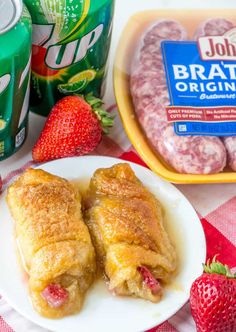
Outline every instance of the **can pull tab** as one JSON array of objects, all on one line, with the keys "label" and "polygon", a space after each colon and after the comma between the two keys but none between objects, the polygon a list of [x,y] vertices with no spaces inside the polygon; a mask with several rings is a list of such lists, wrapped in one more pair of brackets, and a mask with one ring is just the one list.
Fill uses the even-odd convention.
[{"label": "can pull tab", "polygon": [[0,34],[2,34],[10,30],[19,20],[21,16],[22,10],[22,1],[18,0],[0,0]]}]

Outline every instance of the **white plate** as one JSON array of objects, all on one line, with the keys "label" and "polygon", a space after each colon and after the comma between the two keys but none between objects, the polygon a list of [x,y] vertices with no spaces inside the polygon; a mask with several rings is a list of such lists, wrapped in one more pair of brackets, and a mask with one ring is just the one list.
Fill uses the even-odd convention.
[{"label": "white plate", "polygon": [[[5,200],[5,193],[0,200],[1,221],[0,226],[0,264],[1,268],[0,279],[0,292],[13,308],[33,322],[52,331],[85,332],[89,331],[118,332],[134,332],[147,330],[163,322],[174,314],[185,304],[189,297],[189,293],[192,282],[202,273],[202,263],[205,262],[206,250],[204,233],[196,212],[184,196],[171,184],[161,179],[149,170],[133,163],[129,163],[137,176],[156,196],[164,206],[166,224],[173,242],[176,246],[180,261],[178,274],[171,284],[165,291],[164,297],[160,303],[155,304],[139,299],[120,297],[114,297],[107,291],[103,282],[98,280],[88,293],[83,308],[79,314],[58,320],[51,320],[42,318],[32,309],[27,290],[27,283],[23,281],[22,272],[17,261],[13,233],[13,224]],[[89,179],[97,168],[108,167],[123,161],[114,158],[95,156],[61,159],[39,166],[44,170],[71,180],[79,180],[83,182]]]}]

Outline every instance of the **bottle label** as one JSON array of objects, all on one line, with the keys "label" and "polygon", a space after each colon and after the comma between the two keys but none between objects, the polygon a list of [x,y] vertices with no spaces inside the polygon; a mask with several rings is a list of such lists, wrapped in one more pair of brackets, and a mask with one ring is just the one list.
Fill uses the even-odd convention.
[{"label": "bottle label", "polygon": [[233,41],[236,34],[236,29],[233,29],[223,36],[200,37],[197,42],[189,41],[162,41],[162,51],[170,100],[170,106],[166,107],[168,121],[174,123],[175,131],[177,135],[199,135],[222,136],[236,136],[236,45]]}]

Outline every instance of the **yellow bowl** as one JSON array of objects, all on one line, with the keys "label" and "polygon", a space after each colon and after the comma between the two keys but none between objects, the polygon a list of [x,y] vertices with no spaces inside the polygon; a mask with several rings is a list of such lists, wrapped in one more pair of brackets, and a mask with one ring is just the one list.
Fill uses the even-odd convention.
[{"label": "yellow bowl", "polygon": [[[208,183],[223,183],[236,182],[236,173],[226,169],[222,173],[207,175],[200,175],[182,174],[178,173],[166,163],[158,153],[154,149],[150,143],[140,125],[136,116],[130,93],[129,76],[131,61],[141,35],[144,30],[149,26],[152,21],[163,18],[176,19],[187,28],[190,35],[193,34],[200,22],[204,21],[208,18],[221,17],[234,21],[235,19],[235,10],[194,10],[194,15],[192,10],[159,10],[157,11],[147,11],[138,13],[131,17],[124,30],[118,45],[113,73],[115,94],[119,111],[124,127],[129,138],[135,148],[147,165],[156,173],[165,179],[174,183],[190,184],[193,183],[197,184]],[[185,21],[187,17],[188,22]]]}]

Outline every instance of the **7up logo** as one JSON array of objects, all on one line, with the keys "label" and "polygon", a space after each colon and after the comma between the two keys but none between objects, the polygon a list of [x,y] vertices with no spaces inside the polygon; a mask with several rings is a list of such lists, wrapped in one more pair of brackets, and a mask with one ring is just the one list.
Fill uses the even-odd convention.
[{"label": "7up logo", "polygon": [[[9,84],[11,79],[11,75],[10,74],[6,74],[0,77],[0,94],[2,94],[7,88]],[[22,73],[21,74],[19,83],[18,88],[20,89],[22,86],[25,80],[29,73],[30,68],[31,56],[30,57]]]},{"label": "7up logo", "polygon": [[0,94],[4,92],[8,86],[11,78],[10,74],[6,74],[0,77]]},{"label": "7up logo", "polygon": [[34,47],[36,46],[41,47],[45,50],[44,59],[46,65],[50,68],[57,70],[67,67],[80,61],[85,57],[89,49],[91,49],[98,40],[102,34],[104,26],[101,24],[81,38],[77,39],[66,44],[60,45],[56,39],[54,35],[54,25],[43,25],[33,24],[33,43]]}]

